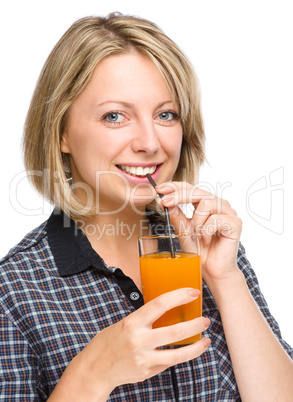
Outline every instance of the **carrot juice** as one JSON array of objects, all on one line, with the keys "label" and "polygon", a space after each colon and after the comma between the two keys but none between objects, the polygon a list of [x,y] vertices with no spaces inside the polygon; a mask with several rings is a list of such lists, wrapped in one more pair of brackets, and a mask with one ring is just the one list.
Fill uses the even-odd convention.
[{"label": "carrot juice", "polygon": [[[164,252],[148,254],[139,257],[142,287],[145,303],[164,293],[172,291],[181,288],[189,287],[201,290],[200,296],[194,301],[184,305],[176,307],[168,311],[153,323],[153,328],[168,326],[181,322],[193,319],[202,315],[202,277],[200,256],[196,254],[180,251],[176,251],[175,258],[171,257],[169,252]],[[192,343],[198,341],[201,337],[201,333],[192,337],[174,343],[174,345],[179,345]]]}]

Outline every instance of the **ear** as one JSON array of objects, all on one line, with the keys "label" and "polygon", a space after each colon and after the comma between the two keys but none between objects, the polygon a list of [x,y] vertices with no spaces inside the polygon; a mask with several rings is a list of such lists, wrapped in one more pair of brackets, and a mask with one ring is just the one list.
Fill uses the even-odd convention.
[{"label": "ear", "polygon": [[70,152],[71,154],[69,145],[68,140],[68,136],[66,132],[66,131],[62,134],[61,139],[61,145],[60,143],[61,148],[61,152],[63,153],[67,153],[68,155]]}]

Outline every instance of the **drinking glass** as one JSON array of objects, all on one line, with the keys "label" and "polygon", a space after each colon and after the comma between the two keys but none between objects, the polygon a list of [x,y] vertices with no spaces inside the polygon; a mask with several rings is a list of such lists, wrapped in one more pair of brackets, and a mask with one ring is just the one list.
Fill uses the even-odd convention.
[{"label": "drinking glass", "polygon": [[[138,238],[139,246],[139,260],[143,294],[145,303],[146,303],[160,295],[181,288],[189,287],[201,290],[200,296],[195,300],[187,304],[176,307],[166,312],[157,320],[153,324],[153,328],[166,327],[180,322],[187,321],[202,316],[202,272],[200,255],[198,238],[196,234],[185,233],[181,234],[146,236],[142,236]],[[201,337],[201,333],[172,344],[177,345],[189,344],[198,341]]]}]

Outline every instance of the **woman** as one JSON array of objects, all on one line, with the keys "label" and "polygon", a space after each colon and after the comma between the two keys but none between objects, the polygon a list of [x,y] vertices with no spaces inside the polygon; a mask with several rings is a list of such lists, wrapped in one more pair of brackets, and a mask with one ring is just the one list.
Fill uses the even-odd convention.
[{"label": "woman", "polygon": [[[24,150],[26,167],[34,185],[56,207],[49,220],[33,231],[1,261],[1,397],[6,400],[95,401],[153,401],[200,400],[204,401],[239,400],[290,400],[293,396],[290,380],[293,373],[292,350],[281,338],[278,326],[270,314],[239,240],[241,231],[241,221],[229,204],[193,186],[199,167],[204,159],[204,133],[202,125],[198,86],[190,64],[180,49],[153,24],[143,19],[113,14],[105,18],[89,17],[76,22],[64,35],[53,50],[43,69],[32,100],[25,125]],[[179,289],[144,305],[138,264],[137,236],[156,230],[163,221],[158,211],[167,205],[174,229],[195,230],[201,234],[203,270],[203,317],[167,328],[152,330],[152,323],[167,310],[195,299],[200,293],[195,289]],[[203,336],[199,342],[177,349],[159,347],[202,332]],[[149,172],[159,185],[157,190],[164,195],[162,201],[154,202],[156,193],[145,178]],[[177,205],[192,203],[195,209],[192,218],[188,219]]]}]

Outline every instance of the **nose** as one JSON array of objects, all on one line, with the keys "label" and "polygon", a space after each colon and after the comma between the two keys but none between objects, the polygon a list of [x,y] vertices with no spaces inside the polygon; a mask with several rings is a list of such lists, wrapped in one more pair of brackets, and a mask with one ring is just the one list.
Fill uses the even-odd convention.
[{"label": "nose", "polygon": [[161,147],[158,135],[157,128],[152,121],[143,121],[136,125],[135,131],[135,135],[132,141],[132,148],[134,152],[139,152],[151,155],[156,153]]}]

